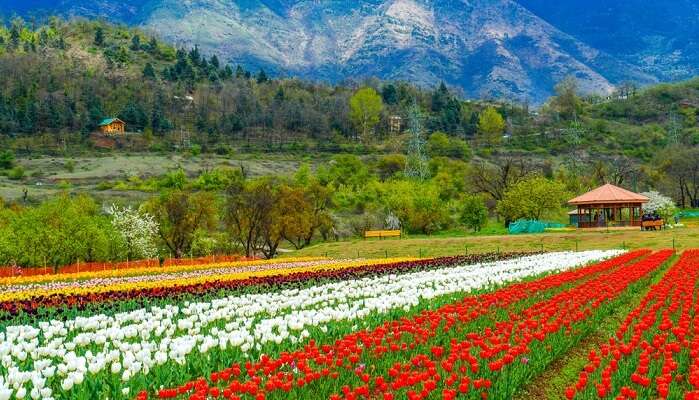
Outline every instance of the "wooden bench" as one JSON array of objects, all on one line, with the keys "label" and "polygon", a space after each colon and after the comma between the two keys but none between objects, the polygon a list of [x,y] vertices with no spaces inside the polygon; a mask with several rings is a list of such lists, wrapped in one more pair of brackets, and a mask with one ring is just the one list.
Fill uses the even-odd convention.
[{"label": "wooden bench", "polygon": [[364,233],[364,237],[365,239],[370,238],[377,238],[381,239],[391,237],[402,237],[402,235],[401,230],[379,230],[375,231],[365,231]]},{"label": "wooden bench", "polygon": [[642,230],[662,230],[664,225],[664,221],[662,220],[657,220],[655,221],[642,221]]}]

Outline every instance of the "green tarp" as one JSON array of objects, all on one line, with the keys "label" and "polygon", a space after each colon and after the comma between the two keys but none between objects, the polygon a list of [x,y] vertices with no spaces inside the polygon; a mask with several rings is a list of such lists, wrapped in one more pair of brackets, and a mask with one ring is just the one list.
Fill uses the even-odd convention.
[{"label": "green tarp", "polygon": [[532,220],[518,220],[518,221],[511,223],[508,228],[508,232],[511,234],[534,233],[542,233],[548,228],[563,228],[566,226],[560,223],[544,221]]}]

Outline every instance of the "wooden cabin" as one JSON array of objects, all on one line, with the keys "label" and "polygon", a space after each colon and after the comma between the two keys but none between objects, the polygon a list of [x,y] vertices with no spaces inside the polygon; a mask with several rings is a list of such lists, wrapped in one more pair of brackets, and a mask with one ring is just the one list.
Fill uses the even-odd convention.
[{"label": "wooden cabin", "polygon": [[109,118],[101,121],[99,125],[100,132],[107,135],[119,135],[125,133],[125,122],[117,118]]}]

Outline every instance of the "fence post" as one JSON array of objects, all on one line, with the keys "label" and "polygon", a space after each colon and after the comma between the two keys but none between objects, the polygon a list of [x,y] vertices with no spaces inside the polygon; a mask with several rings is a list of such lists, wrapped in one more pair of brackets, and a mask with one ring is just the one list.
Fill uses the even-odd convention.
[{"label": "fence post", "polygon": [[578,241],[576,238],[575,243],[575,251],[578,252]]},{"label": "fence post", "polygon": [[672,244],[673,252],[677,251],[676,250],[676,248],[675,237],[673,236]]},{"label": "fence post", "polygon": [[388,252],[389,251],[385,250],[385,258],[388,258]]}]

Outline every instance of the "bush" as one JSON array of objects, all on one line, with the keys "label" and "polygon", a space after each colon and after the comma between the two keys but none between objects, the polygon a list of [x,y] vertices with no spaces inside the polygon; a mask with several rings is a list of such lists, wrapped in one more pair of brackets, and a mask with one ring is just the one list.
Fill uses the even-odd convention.
[{"label": "bush", "polygon": [[75,161],[73,160],[69,160],[64,164],[64,168],[70,173],[73,173],[75,169]]},{"label": "bush", "polygon": [[0,170],[2,170],[11,169],[14,165],[15,157],[14,155],[11,151],[7,150],[6,151],[0,152]]},{"label": "bush", "polygon": [[21,180],[24,178],[25,174],[24,168],[20,166],[16,166],[10,170],[8,174],[8,178],[12,180]]}]

